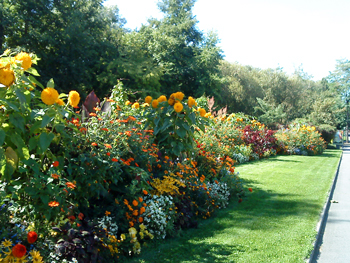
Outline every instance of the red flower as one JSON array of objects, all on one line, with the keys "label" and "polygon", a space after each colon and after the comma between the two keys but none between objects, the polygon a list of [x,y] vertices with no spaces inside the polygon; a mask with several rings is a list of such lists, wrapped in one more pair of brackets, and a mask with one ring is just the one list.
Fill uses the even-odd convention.
[{"label": "red flower", "polygon": [[248,188],[249,191],[252,192],[253,192],[253,189],[252,188]]},{"label": "red flower", "polygon": [[94,142],[90,144],[93,146],[97,146],[97,143]]},{"label": "red flower", "polygon": [[27,235],[27,239],[30,244],[34,243],[36,241],[38,237],[37,233],[34,231],[30,231]]},{"label": "red flower", "polygon": [[105,147],[111,149],[112,149],[112,146],[109,144],[104,144]]},{"label": "red flower", "polygon": [[106,155],[109,156],[110,156],[110,152],[107,152]]},{"label": "red flower", "polygon": [[84,215],[83,213],[79,213],[78,217],[81,221],[82,219],[83,221]]},{"label": "red flower", "polygon": [[240,203],[244,200],[241,198],[237,201]]},{"label": "red flower", "polygon": [[55,207],[59,206],[59,202],[55,201],[52,201],[47,204],[51,207]]},{"label": "red flower", "polygon": [[20,244],[16,244],[12,249],[12,253],[14,257],[18,258],[22,258],[26,253],[26,247],[24,245]]},{"label": "red flower", "polygon": [[118,162],[118,159],[114,158],[110,159],[114,162]]},{"label": "red flower", "polygon": [[68,188],[69,188],[73,189],[77,186],[71,182],[67,182],[66,185]]},{"label": "red flower", "polygon": [[58,167],[59,166],[59,162],[58,161],[54,161],[52,165],[55,167]]}]

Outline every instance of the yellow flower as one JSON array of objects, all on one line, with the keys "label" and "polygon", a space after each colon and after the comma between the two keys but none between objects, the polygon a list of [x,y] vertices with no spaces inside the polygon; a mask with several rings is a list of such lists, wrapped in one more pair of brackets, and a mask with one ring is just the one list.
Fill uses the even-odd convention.
[{"label": "yellow flower", "polygon": [[9,247],[12,246],[12,242],[10,240],[4,239],[6,240],[2,242],[1,245],[5,247]]},{"label": "yellow flower", "polygon": [[140,106],[141,105],[137,102],[133,104],[132,107],[133,108],[138,109]]},{"label": "yellow flower", "polygon": [[176,92],[174,95],[176,99],[177,99],[181,101],[182,101],[184,97],[184,94],[181,92]]},{"label": "yellow flower", "polygon": [[5,67],[5,68],[0,69],[0,83],[8,87],[12,85],[13,84],[15,80],[15,76],[13,71]]},{"label": "yellow flower", "polygon": [[197,102],[193,99],[194,98],[190,96],[188,99],[188,103],[187,103],[190,108],[192,108],[196,103]]},{"label": "yellow flower", "polygon": [[131,104],[131,102],[130,101],[126,101],[125,104],[126,106]]},{"label": "yellow flower", "polygon": [[0,69],[4,68],[9,69],[10,69],[10,63],[5,62],[0,59]]},{"label": "yellow flower", "polygon": [[174,93],[172,94],[171,94],[170,98],[168,100],[168,104],[172,106],[175,104],[175,97]]},{"label": "yellow flower", "polygon": [[167,101],[167,100],[166,96],[163,95],[159,97],[158,100],[159,104],[161,102]]},{"label": "yellow flower", "polygon": [[46,88],[42,91],[41,96],[41,98],[44,103],[48,105],[51,105],[57,102],[58,100],[59,95],[57,91],[53,88]]},{"label": "yellow flower", "polygon": [[181,102],[177,102],[176,104],[175,102],[174,109],[175,111],[179,113],[183,110],[183,104],[182,106]]},{"label": "yellow flower", "polygon": [[131,236],[132,237],[136,235],[137,234],[137,230],[133,227],[132,227],[128,229],[130,237]]},{"label": "yellow flower", "polygon": [[121,234],[121,239],[122,241],[126,239],[126,238],[125,234]]},{"label": "yellow flower", "polygon": [[22,52],[20,53],[15,56],[15,60],[20,61],[22,61],[22,65],[21,65],[24,71],[25,70],[26,70],[30,68],[32,64],[31,58],[29,54],[25,52]]},{"label": "yellow flower", "polygon": [[152,102],[152,106],[153,108],[157,108],[159,103],[158,100],[153,100]]},{"label": "yellow flower", "polygon": [[150,104],[152,100],[152,97],[151,96],[147,96],[145,99],[145,103],[146,103]]},{"label": "yellow flower", "polygon": [[147,107],[151,105],[148,103],[144,103],[140,106],[144,107],[148,106]]},{"label": "yellow flower", "polygon": [[201,108],[198,109],[200,110],[198,110],[200,114],[201,117],[204,117],[206,113],[205,109]]},{"label": "yellow flower", "polygon": [[32,256],[33,262],[34,263],[39,263],[43,262],[42,259],[43,259],[40,254],[41,253],[35,250],[33,250],[30,252],[28,253]]},{"label": "yellow flower", "polygon": [[211,115],[210,111],[209,113],[207,113],[203,116],[206,117],[210,117]]},{"label": "yellow flower", "polygon": [[73,107],[77,107],[79,103],[80,99],[80,96],[78,92],[73,90],[69,92],[68,99],[69,104]]},{"label": "yellow flower", "polygon": [[56,103],[61,106],[64,106],[65,104],[63,100],[62,99],[58,99]]}]

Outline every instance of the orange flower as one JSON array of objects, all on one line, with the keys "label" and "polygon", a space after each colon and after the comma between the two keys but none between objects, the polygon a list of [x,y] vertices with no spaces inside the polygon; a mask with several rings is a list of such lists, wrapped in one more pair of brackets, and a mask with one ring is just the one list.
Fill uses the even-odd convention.
[{"label": "orange flower", "polygon": [[94,142],[90,144],[93,146],[97,146],[97,143]]},{"label": "orange flower", "polygon": [[138,202],[135,200],[134,199],[132,203],[134,206],[138,206]]},{"label": "orange flower", "polygon": [[138,210],[134,210],[133,213],[134,216],[138,216]]},{"label": "orange flower", "polygon": [[125,205],[128,205],[129,204],[128,200],[124,199],[124,201],[123,201]]},{"label": "orange flower", "polygon": [[34,231],[30,231],[27,235],[27,237],[28,243],[32,244],[37,240],[38,236],[36,232]]},{"label": "orange flower", "polygon": [[107,128],[101,128],[101,130],[105,131],[109,131],[108,130]]},{"label": "orange flower", "polygon": [[72,216],[68,216],[68,219],[73,222],[73,220],[74,222],[76,218],[74,217],[76,216],[71,215]]},{"label": "orange flower", "polygon": [[57,179],[59,178],[59,175],[54,173],[54,174],[51,175],[52,178]]},{"label": "orange flower", "polygon": [[143,190],[143,194],[146,195],[149,193],[145,190]]},{"label": "orange flower", "polygon": [[23,256],[25,255],[27,251],[26,252],[26,247],[24,245],[20,244],[16,244],[12,249],[12,253],[14,257],[19,258],[25,257]]},{"label": "orange flower", "polygon": [[55,207],[59,206],[59,202],[55,201],[52,201],[47,204],[51,207]]},{"label": "orange flower", "polygon": [[116,162],[118,162],[118,159],[114,158],[112,158],[111,161]]},{"label": "orange flower", "polygon": [[143,218],[141,217],[138,218],[138,219],[141,224],[143,222]]},{"label": "orange flower", "polygon": [[129,223],[130,228],[131,227],[135,226],[134,225],[134,224],[131,220]]},{"label": "orange flower", "polygon": [[104,144],[105,147],[109,149],[112,149],[112,146],[109,144]]},{"label": "orange flower", "polygon": [[139,202],[143,202],[143,201],[142,197],[140,197],[138,198]]},{"label": "orange flower", "polygon": [[78,218],[80,219],[78,220],[83,220],[84,216],[84,214],[83,213],[79,213]]},{"label": "orange flower", "polygon": [[89,116],[93,116],[96,117],[98,115],[95,113],[90,113]]},{"label": "orange flower", "polygon": [[55,167],[58,167],[59,166],[59,162],[58,161],[54,161],[52,165]]},{"label": "orange flower", "polygon": [[107,216],[111,214],[111,212],[107,211],[105,213],[106,217]]},{"label": "orange flower", "polygon": [[248,188],[249,191],[252,192],[253,192],[253,189],[252,188]]},{"label": "orange flower", "polygon": [[66,185],[68,188],[69,188],[73,189],[77,186],[71,182],[67,182]]},{"label": "orange flower", "polygon": [[145,211],[145,207],[141,207],[140,210],[140,215],[142,215]]}]

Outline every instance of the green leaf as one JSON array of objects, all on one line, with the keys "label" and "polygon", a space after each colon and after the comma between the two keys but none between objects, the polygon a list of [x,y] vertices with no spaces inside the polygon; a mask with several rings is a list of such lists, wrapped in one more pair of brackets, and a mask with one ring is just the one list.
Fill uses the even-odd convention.
[{"label": "green leaf", "polygon": [[54,81],[55,80],[51,79],[47,82],[47,87],[50,88],[54,88]]},{"label": "green leaf", "polygon": [[17,89],[16,88],[15,92],[20,101],[21,104],[26,104],[27,102],[26,97],[21,90]]},{"label": "green leaf", "polygon": [[11,136],[11,141],[17,146],[17,150],[19,155],[21,159],[28,159],[30,157],[29,150],[25,145],[25,143],[21,137],[21,136],[16,133]]},{"label": "green leaf", "polygon": [[[0,175],[4,175],[5,175],[6,163],[6,161],[5,152],[3,148],[0,148]],[[0,177],[1,179],[1,176]]]},{"label": "green leaf", "polygon": [[43,128],[47,126],[47,124],[49,124],[54,118],[55,117],[51,117],[47,115],[44,115],[43,120],[42,118],[41,128]]},{"label": "green leaf", "polygon": [[41,193],[40,198],[45,205],[48,205],[49,201],[49,196],[45,195],[46,194],[42,194]]},{"label": "green leaf", "polygon": [[15,127],[19,129],[24,133],[25,133],[24,124],[25,126],[25,121],[23,117],[23,116],[18,113],[14,113],[10,115],[9,120]]},{"label": "green leaf", "polygon": [[38,121],[34,123],[30,129],[30,134],[34,134],[40,131],[37,130],[40,129],[41,125],[41,123],[42,122]]},{"label": "green leaf", "polygon": [[182,123],[182,126],[188,131],[190,131],[190,126],[186,123]]},{"label": "green leaf", "polygon": [[35,76],[40,76],[40,75],[35,68],[32,67],[28,69],[25,71]]},{"label": "green leaf", "polygon": [[6,104],[12,109],[16,111],[19,111],[18,107],[14,104],[4,99],[0,99],[1,104]]},{"label": "green leaf", "polygon": [[188,115],[190,120],[191,120],[192,124],[195,124],[196,122],[196,116],[194,112],[192,112]]},{"label": "green leaf", "polygon": [[161,118],[157,116],[154,120],[154,124],[157,126],[158,126],[160,119]]},{"label": "green leaf", "polygon": [[40,136],[39,142],[41,149],[42,152],[45,152],[54,138],[54,134],[53,133],[49,133],[43,132]]},{"label": "green leaf", "polygon": [[181,128],[175,130],[177,131],[175,131],[178,136],[182,138],[184,138],[186,135],[186,130],[185,129],[181,127]]},{"label": "green leaf", "polygon": [[0,128],[0,146],[2,146],[5,140],[6,134],[4,130]]},{"label": "green leaf", "polygon": [[171,126],[172,126],[172,121],[171,123],[170,118],[166,118],[161,128],[162,133],[164,131]]},{"label": "green leaf", "polygon": [[30,81],[30,82],[34,83],[43,89],[44,89],[44,87],[40,82],[36,80],[36,78],[32,76],[28,76],[28,78]]}]

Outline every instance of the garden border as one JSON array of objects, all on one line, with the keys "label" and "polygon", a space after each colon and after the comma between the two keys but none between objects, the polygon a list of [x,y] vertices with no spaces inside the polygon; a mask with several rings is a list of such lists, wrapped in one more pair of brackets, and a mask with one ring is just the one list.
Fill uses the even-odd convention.
[{"label": "garden border", "polygon": [[319,250],[322,243],[323,236],[326,224],[326,222],[328,218],[328,214],[335,187],[337,182],[339,171],[340,166],[343,156],[343,150],[340,158],[337,168],[329,194],[327,199],[320,216],[320,219],[316,227],[317,235],[316,234],[316,239],[314,243],[314,247],[309,259],[306,259],[305,262],[311,263],[315,263],[319,254]]}]

